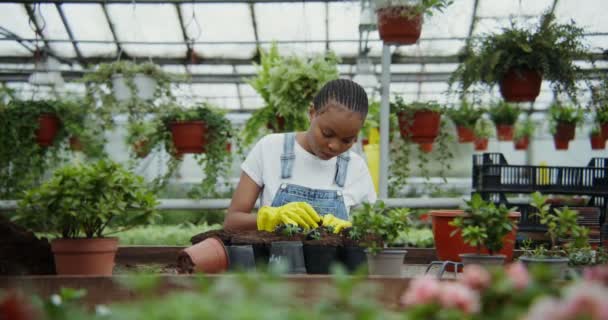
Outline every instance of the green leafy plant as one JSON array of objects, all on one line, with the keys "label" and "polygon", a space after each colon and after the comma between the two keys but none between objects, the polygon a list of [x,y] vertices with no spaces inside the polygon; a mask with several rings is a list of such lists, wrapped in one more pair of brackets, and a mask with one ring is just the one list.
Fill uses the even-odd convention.
[{"label": "green leafy plant", "polygon": [[469,102],[465,99],[463,99],[458,107],[456,108],[447,109],[447,114],[456,126],[466,127],[467,128],[474,129],[475,125],[485,112],[486,110],[482,108],[475,108],[474,105]]},{"label": "green leafy plant", "polygon": [[491,121],[481,118],[476,124],[474,130],[475,137],[483,139],[492,137],[494,135],[495,131]]},{"label": "green leafy plant", "polygon": [[[297,225],[291,224],[281,224],[276,227],[275,232],[275,233],[288,237],[292,237],[300,235],[303,233],[303,229]],[[319,233],[319,237],[320,239],[320,235]]]},{"label": "green leafy plant", "polygon": [[595,122],[599,125],[608,125],[608,75],[603,73],[600,74],[601,80],[599,84],[591,87],[591,97],[592,97],[590,106],[595,115]]},{"label": "green leafy plant", "polygon": [[567,24],[557,24],[554,14],[548,13],[541,16],[540,22],[536,30],[521,28],[512,23],[510,27],[504,28],[501,33],[486,35],[478,40],[472,41],[463,54],[464,60],[450,78],[449,83],[460,82],[460,87],[463,92],[468,90],[474,83],[480,82],[491,87],[500,82],[508,71],[512,69],[519,70],[527,69],[539,72],[547,80],[552,82],[553,87],[556,91],[568,93],[571,98],[575,98],[577,89],[576,82],[580,75],[580,68],[573,63],[574,59],[587,57],[586,47],[583,43],[583,29],[576,26],[574,22]]},{"label": "green leafy plant", "polygon": [[435,11],[441,12],[454,2],[451,0],[423,0],[416,3],[411,1],[405,0],[373,0],[376,10],[384,8],[407,7],[400,10],[400,14],[410,18],[415,16],[419,14],[424,14],[430,16],[432,16]]},{"label": "green leafy plant", "polygon": [[536,129],[536,123],[532,120],[530,118],[517,122],[514,128],[514,139],[516,140],[524,138],[529,138],[533,136]]},{"label": "green leafy plant", "polygon": [[504,101],[500,101],[495,103],[489,108],[488,113],[492,121],[497,125],[511,125],[515,124],[522,110],[516,105]]},{"label": "green leafy plant", "polygon": [[157,203],[155,196],[147,187],[142,177],[135,175],[116,163],[104,159],[90,165],[82,164],[66,166],[56,171],[51,179],[40,186],[29,190],[18,204],[19,208],[17,214],[13,217],[14,221],[34,230],[42,230],[59,236],[63,238],[76,238],[82,236],[89,238],[98,237],[103,237],[105,229],[110,225],[114,225],[117,231],[129,229],[134,226],[150,222],[155,216],[155,207]]},{"label": "green leafy plant", "polygon": [[450,224],[458,229],[451,233],[452,237],[456,232],[460,231],[464,242],[472,246],[477,248],[478,255],[483,247],[487,248],[490,255],[493,255],[502,249],[504,245],[504,237],[514,229],[514,222],[509,217],[509,213],[513,211],[502,204],[498,206],[489,201],[484,201],[480,194],[474,194],[470,200],[466,202],[467,207],[464,209],[467,215],[455,218]]},{"label": "green leafy plant", "polygon": [[104,145],[107,141],[104,134],[105,125],[104,120],[98,114],[94,105],[88,104],[86,99],[64,99],[56,103],[56,108],[58,111],[58,115],[65,130],[70,139],[77,139],[82,146],[84,154],[92,158],[101,158],[107,156],[104,149]]},{"label": "green leafy plant", "polygon": [[264,100],[264,107],[255,111],[247,122],[243,131],[243,140],[246,145],[250,144],[261,134],[263,129],[267,127],[276,132],[285,132],[303,130],[308,129],[308,119],[307,112],[316,94],[327,81],[337,79],[339,75],[337,65],[339,61],[338,57],[331,52],[325,55],[317,56],[310,59],[302,59],[295,56],[281,56],[275,43],[268,52],[260,50],[261,58],[257,76],[247,81]]},{"label": "green leafy plant", "polygon": [[351,234],[359,235],[361,239],[361,243],[373,252],[379,252],[383,247],[392,245],[399,236],[399,232],[406,231],[411,225],[410,217],[411,211],[406,208],[390,209],[386,208],[383,201],[378,201],[374,204],[364,203],[361,208],[352,215],[352,224]]},{"label": "green leafy plant", "polygon": [[601,129],[596,125],[594,125],[590,131],[589,134],[590,137],[593,137],[598,136],[602,134]]},{"label": "green leafy plant", "polygon": [[584,118],[584,110],[573,105],[565,104],[559,101],[555,101],[549,108],[550,125],[552,133],[555,133],[556,129],[558,123],[565,123],[570,124],[577,125],[581,124]]}]

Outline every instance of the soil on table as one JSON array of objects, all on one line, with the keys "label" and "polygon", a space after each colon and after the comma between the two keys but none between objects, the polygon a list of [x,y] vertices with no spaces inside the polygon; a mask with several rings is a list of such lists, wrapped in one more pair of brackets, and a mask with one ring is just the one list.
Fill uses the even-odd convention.
[{"label": "soil on table", "polygon": [[339,246],[343,243],[341,234],[336,234],[328,231],[324,229],[320,229],[320,239],[317,240],[313,239],[305,239],[303,242],[304,245],[317,246]]},{"label": "soil on table", "polygon": [[232,238],[232,244],[236,245],[253,244],[269,244],[276,241],[285,241],[281,236],[271,232],[250,230],[252,231],[244,231],[234,234]]},{"label": "soil on table", "polygon": [[34,274],[38,275],[49,274],[55,274],[55,270],[54,259],[49,242],[45,238],[41,239],[36,238],[33,232],[27,230],[17,225],[10,221],[4,216],[0,215],[0,275],[21,275]]},{"label": "soil on table", "polygon": [[350,238],[349,233],[351,229],[347,228],[342,230],[339,234],[341,238],[343,246],[348,247],[362,247],[368,244],[376,243],[377,247],[382,247],[382,240],[379,236],[367,234],[363,235],[362,239],[356,240]]},{"label": "soil on table", "polygon": [[198,234],[194,236],[191,238],[191,242],[193,245],[198,243],[208,238],[214,237],[218,237],[224,244],[225,245],[231,245],[232,243],[232,237],[236,234],[221,229],[219,230],[212,230]]}]

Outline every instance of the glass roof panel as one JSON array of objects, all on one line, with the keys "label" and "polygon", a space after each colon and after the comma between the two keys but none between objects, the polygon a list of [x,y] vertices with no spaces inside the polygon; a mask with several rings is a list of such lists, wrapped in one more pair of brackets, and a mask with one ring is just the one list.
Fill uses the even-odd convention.
[{"label": "glass roof panel", "polygon": [[[27,39],[35,38],[35,33],[30,27],[28,23],[29,19],[26,10],[22,4],[13,4],[10,3],[6,4],[0,4],[0,26],[10,32],[13,33],[22,38],[29,38]],[[1,50],[0,53],[4,53]]]},{"label": "glass roof panel", "polygon": [[[359,40],[359,35],[358,28],[360,16],[360,2],[350,1],[352,2],[333,2],[328,4],[329,22],[329,26],[328,31],[330,40]],[[358,52],[358,42],[334,42],[330,43],[330,49],[340,56],[348,55],[349,56],[356,56]]]},{"label": "glass roof panel", "polygon": [[191,73],[196,74],[229,74],[233,73],[233,67],[230,65],[204,65],[200,64],[202,65],[189,65],[188,68]]},{"label": "glass roof panel", "polygon": [[[551,7],[553,3],[553,0],[536,0],[532,1],[512,0],[480,0],[477,15],[482,17],[493,16],[527,15],[540,15]],[[452,8],[448,8],[449,11]]]},{"label": "glass roof panel", "polygon": [[16,42],[4,41],[0,41],[0,54],[4,56],[24,56],[31,55],[30,51],[25,48],[21,45]]},{"label": "glass roof panel", "polygon": [[570,21],[572,18],[577,24],[577,25],[584,28],[586,32],[608,32],[608,20],[605,15],[608,11],[608,1],[602,0],[587,0],[583,2],[579,0],[560,0],[556,8],[556,15],[559,21],[563,23]]},{"label": "glass roof panel", "polygon": [[430,37],[466,37],[471,23],[474,1],[470,0],[460,0],[455,2],[442,12],[435,13],[430,17],[425,17],[422,29],[421,37],[422,39]]},{"label": "glass roof panel", "polygon": [[417,45],[407,46],[399,46],[399,53],[408,56],[434,56],[455,55],[463,48],[465,44],[465,40],[420,40]]},{"label": "glass roof panel", "polygon": [[[68,40],[70,39],[56,7],[54,4],[39,4],[35,6],[35,15],[39,25],[45,38],[50,39]],[[69,42],[54,42],[48,43],[52,50],[61,56],[66,57],[75,57],[76,55],[72,43],[68,41]]]},{"label": "glass roof panel", "polygon": [[239,87],[243,102],[244,109],[256,109],[264,106],[264,102],[258,94],[250,85],[246,84],[240,84]]},{"label": "glass roof panel", "polygon": [[115,27],[115,31],[119,41],[136,41],[175,42],[172,44],[147,45],[131,44],[125,44],[122,46],[126,53],[132,56],[142,57],[153,56],[176,57],[181,57],[186,55],[186,48],[185,44],[174,44],[179,41],[184,41],[175,5],[171,4],[139,4],[135,5],[113,4],[107,6],[109,16]]},{"label": "glass roof panel", "polygon": [[[87,40],[110,41],[114,41],[110,28],[100,5],[98,4],[64,4],[62,6],[71,30],[76,40]],[[87,57],[96,56],[116,56],[117,45],[110,43],[78,43],[78,46],[81,51],[83,56]]]}]

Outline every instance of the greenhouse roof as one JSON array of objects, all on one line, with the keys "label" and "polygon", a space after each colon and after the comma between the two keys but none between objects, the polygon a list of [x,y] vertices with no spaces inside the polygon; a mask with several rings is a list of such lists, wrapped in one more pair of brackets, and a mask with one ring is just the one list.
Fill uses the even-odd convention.
[{"label": "greenhouse roof", "polygon": [[[50,1],[0,3],[0,80],[27,93],[37,93],[51,90],[28,85],[27,78],[36,69],[34,54],[37,48],[44,48],[61,62],[59,67],[65,80],[77,79],[98,63],[124,59],[155,62],[168,71],[192,75],[189,80],[175,85],[179,96],[187,100],[207,100],[228,109],[253,109],[262,106],[261,99],[245,81],[257,72],[253,63],[257,58],[256,47],[268,48],[275,41],[281,53],[309,56],[331,50],[341,57],[340,74],[344,77],[354,77],[356,70],[356,60],[363,48],[368,48],[377,74],[381,73],[382,44],[377,31],[360,32],[362,3],[358,1],[224,0],[208,0],[180,1],[74,0]],[[443,102],[450,101],[446,94],[447,79],[458,63],[458,54],[470,38],[498,31],[513,21],[533,24],[544,11],[553,10],[560,22],[575,21],[585,29],[586,43],[601,61],[597,66],[607,68],[606,53],[608,49],[608,20],[603,16],[608,10],[608,0],[456,0],[444,12],[425,19],[420,42],[411,46],[392,46],[391,92],[402,94],[408,99],[435,99]],[[554,98],[546,82],[537,101],[542,106]],[[83,84],[68,82],[61,90],[69,92],[84,92]],[[588,63],[580,62],[583,68],[590,68]]]}]

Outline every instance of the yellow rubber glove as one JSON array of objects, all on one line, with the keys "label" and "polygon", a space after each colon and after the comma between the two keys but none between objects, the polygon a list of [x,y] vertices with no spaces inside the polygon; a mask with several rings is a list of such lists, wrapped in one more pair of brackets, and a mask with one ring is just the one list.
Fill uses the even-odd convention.
[{"label": "yellow rubber glove", "polygon": [[332,232],[337,233],[338,233],[345,228],[351,227],[352,223],[348,221],[340,219],[336,217],[332,214],[325,214],[327,215],[323,216],[323,220],[322,225],[328,227],[326,226],[330,226],[333,227],[334,231]]},{"label": "yellow rubber glove", "polygon": [[297,225],[305,229],[309,229],[316,228],[321,219],[317,212],[308,203],[302,202],[294,202],[278,207],[264,206],[258,210],[257,219],[257,229],[270,232],[274,231],[277,226],[281,224],[286,224]]}]

